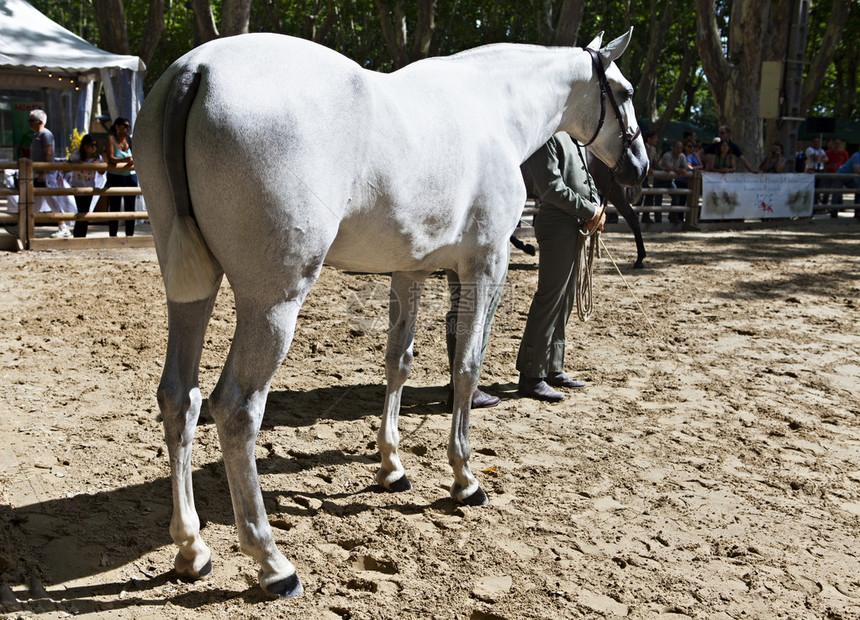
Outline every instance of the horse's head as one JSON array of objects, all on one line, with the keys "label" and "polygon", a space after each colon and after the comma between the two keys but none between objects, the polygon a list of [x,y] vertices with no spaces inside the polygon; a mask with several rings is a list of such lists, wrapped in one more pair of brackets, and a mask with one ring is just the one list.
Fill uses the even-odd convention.
[{"label": "horse's head", "polygon": [[633,90],[614,62],[627,48],[632,34],[632,28],[625,34],[600,48],[603,34],[597,36],[584,50],[590,56],[591,78],[589,85],[579,92],[569,106],[571,134],[589,147],[594,154],[611,168],[615,181],[624,186],[639,185],[647,172],[649,163],[645,146],[636,118],[632,102]]}]

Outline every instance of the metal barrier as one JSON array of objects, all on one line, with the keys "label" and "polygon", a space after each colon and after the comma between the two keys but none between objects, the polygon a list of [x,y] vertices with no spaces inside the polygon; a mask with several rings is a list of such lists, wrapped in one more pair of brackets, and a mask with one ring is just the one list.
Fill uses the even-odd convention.
[{"label": "metal barrier", "polygon": [[144,211],[101,212],[87,213],[33,213],[33,206],[37,196],[134,196],[141,195],[140,187],[88,188],[51,188],[34,186],[34,174],[43,171],[94,171],[99,172],[134,171],[133,165],[124,163],[115,165],[100,163],[75,164],[63,162],[36,162],[26,158],[13,162],[0,162],[0,169],[13,169],[18,171],[18,190],[0,187],[0,196],[18,196],[18,214],[0,213],[0,224],[17,226],[16,240],[18,249],[42,249],[100,247],[143,247],[153,245],[151,237],[132,237],[43,239],[37,238],[35,234],[35,223],[74,221],[103,222],[108,221],[148,219],[148,213]]}]

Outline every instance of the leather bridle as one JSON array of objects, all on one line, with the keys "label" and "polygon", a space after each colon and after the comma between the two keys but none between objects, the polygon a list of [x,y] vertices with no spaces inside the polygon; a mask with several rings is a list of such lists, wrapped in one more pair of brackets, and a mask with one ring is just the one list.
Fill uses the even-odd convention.
[{"label": "leather bridle", "polygon": [[597,74],[600,91],[600,98],[601,110],[597,128],[589,141],[580,146],[586,147],[595,141],[604,125],[606,110],[606,103],[607,95],[619,125],[623,130],[621,155],[610,171],[613,178],[614,178],[626,159],[631,146],[641,133],[641,129],[638,126],[634,132],[624,123],[620,109],[611,90],[602,62],[597,51],[590,48],[584,48],[591,56]]}]

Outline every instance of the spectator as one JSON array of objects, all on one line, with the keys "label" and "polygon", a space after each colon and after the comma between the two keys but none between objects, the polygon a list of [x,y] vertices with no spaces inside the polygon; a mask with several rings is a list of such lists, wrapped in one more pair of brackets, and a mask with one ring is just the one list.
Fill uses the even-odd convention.
[{"label": "spectator", "polygon": [[694,139],[692,140],[688,139],[684,144],[683,150],[684,155],[688,162],[690,170],[702,170],[704,166],[699,156],[700,151],[697,144]]},{"label": "spectator", "polygon": [[773,142],[772,149],[770,155],[761,162],[760,171],[766,173],[782,173],[785,168],[786,160],[784,156],[784,148],[781,142]]},{"label": "spectator", "polygon": [[715,172],[726,173],[732,173],[736,171],[736,162],[735,155],[732,154],[730,144],[727,139],[722,139],[716,146],[716,151],[709,159],[709,166],[706,170]]},{"label": "spectator", "polygon": [[585,383],[571,379],[564,371],[565,332],[567,321],[575,303],[576,285],[573,266],[577,252],[576,241],[581,227],[589,231],[601,230],[606,216],[597,204],[598,196],[587,168],[584,150],[565,133],[560,131],[525,162],[532,176],[535,193],[541,198],[541,206],[534,223],[536,239],[540,245],[538,283],[530,308],[516,363],[519,374],[518,394],[548,402],[558,402],[565,397],[553,387],[576,389],[584,387]]},{"label": "spectator", "polygon": [[807,168],[807,156],[805,151],[800,140],[798,140],[796,151],[794,158],[794,173],[805,173]]},{"label": "spectator", "polygon": [[[805,152],[807,160],[807,172],[816,174],[815,185],[817,189],[821,188],[824,180],[821,175],[824,173],[827,160],[826,152],[821,148],[820,137],[817,136],[813,138],[811,146],[807,148]],[[814,202],[818,204],[826,204],[826,202],[820,193],[815,195]]]},{"label": "spectator", "polygon": [[[727,126],[723,125],[718,128],[718,136],[721,141],[724,140],[729,144],[730,151],[734,158],[740,161],[749,172],[758,172],[758,170],[754,169],[749,163],[738,145],[731,141],[731,129]],[[705,155],[705,168],[709,170],[708,160],[716,154],[718,143],[717,141],[705,147],[703,151]]]},{"label": "spectator", "polygon": [[[838,174],[860,174],[860,150],[857,150],[837,171]],[[854,205],[860,205],[860,178],[849,178],[847,179],[839,179],[839,188],[849,187],[857,190],[854,195]],[[833,205],[843,205],[843,198],[841,193],[833,194]],[[854,218],[860,218],[860,207],[855,207],[854,214]]]},{"label": "spectator", "polygon": [[[654,171],[657,167],[659,156],[657,148],[658,137],[655,131],[645,131],[643,135],[646,147],[649,163],[648,176],[643,182],[643,188],[655,186],[654,181]],[[644,194],[643,206],[660,206],[662,201],[662,195]],[[644,223],[651,223],[650,212],[644,211],[641,220]],[[662,214],[658,211],[654,213],[654,221],[658,222],[662,222]]]},{"label": "spectator", "polygon": [[[69,159],[70,163],[103,163],[103,158],[97,151],[98,147],[95,138],[90,134],[85,134],[81,140],[79,151],[73,154]],[[104,183],[104,175],[95,171],[76,171],[71,175],[71,187],[102,187]],[[91,196],[74,196],[78,214],[89,213],[91,205],[95,197]],[[78,220],[74,224],[73,236],[77,238],[86,237],[89,222]]]},{"label": "spectator", "polygon": [[[662,182],[673,188],[686,188],[688,179],[691,173],[689,163],[684,153],[684,147],[681,141],[673,142],[671,150],[663,154],[658,164],[659,168],[665,171],[672,172],[676,177],[672,180]],[[680,206],[686,204],[686,195],[671,194],[671,206]],[[683,218],[682,214],[673,211],[669,213],[669,221],[675,223],[682,221]]]},{"label": "spectator", "polygon": [[[28,120],[30,128],[34,133],[30,148],[30,158],[35,162],[45,162],[52,163],[54,159],[54,138],[52,132],[46,128],[47,116],[43,110],[35,109],[30,112]],[[56,174],[44,171],[34,173],[34,187],[44,188],[55,185]],[[61,201],[54,197],[34,197],[34,209],[37,214],[40,210],[45,198],[52,211],[63,213],[64,209],[61,205]],[[50,236],[54,238],[68,238],[72,236],[67,222],[61,221],[57,231]]]},{"label": "spectator", "polygon": [[[133,165],[133,158],[131,148],[130,123],[126,118],[118,117],[110,128],[106,152],[106,159],[109,164],[127,163]],[[105,188],[118,187],[138,187],[137,177],[134,171],[122,170],[108,172]],[[120,212],[124,201],[125,211],[134,211],[136,196],[109,196],[109,212]],[[134,236],[135,222],[133,218],[125,222],[126,237]],[[109,235],[113,237],[117,236],[119,224],[117,220],[109,221]]]},{"label": "spectator", "polygon": [[[825,174],[835,174],[839,168],[849,160],[849,153],[843,147],[842,140],[835,138],[829,141],[829,147],[826,153],[828,160],[825,166]],[[841,188],[842,186],[838,179],[828,179],[825,177],[823,186],[829,188]],[[838,218],[838,210],[831,209],[831,218]],[[830,194],[823,194],[823,201],[826,205]],[[835,194],[830,203],[835,205]]]}]

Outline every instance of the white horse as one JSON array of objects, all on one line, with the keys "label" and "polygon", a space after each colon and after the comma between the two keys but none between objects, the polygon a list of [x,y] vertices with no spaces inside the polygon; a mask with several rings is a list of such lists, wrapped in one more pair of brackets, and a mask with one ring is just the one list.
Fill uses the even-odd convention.
[{"label": "white horse", "polygon": [[[455,271],[464,287],[475,287],[474,306],[461,309],[453,374],[454,403],[448,455],[455,479],[449,491],[457,502],[479,506],[488,500],[469,468],[469,401],[478,381],[482,330],[489,299],[506,274],[508,240],[517,224],[526,196],[519,165],[560,129],[591,143],[590,150],[614,169],[619,182],[636,185],[648,168],[631,101],[632,89],[612,61],[628,46],[630,32],[600,49],[601,37],[592,42],[593,54],[580,49],[501,44],[417,62],[389,75],[368,71],[334,51],[301,39],[259,33],[217,40],[193,50],[172,65],[152,89],[139,114],[135,138],[136,163],[149,212],[168,301],[168,348],[158,394],[170,459],[174,510],[169,532],[179,548],[174,567],[181,576],[198,579],[211,573],[210,550],[201,538],[192,489],[191,444],[201,404],[197,373],[205,331],[223,274],[234,290],[237,324],[229,355],[209,403],[221,442],[241,548],[260,563],[259,580],[266,593],[287,598],[303,592],[294,567],[277,548],[266,516],[253,449],[272,377],[289,350],[299,309],[324,264],[361,272],[392,273],[386,368],[387,390],[378,441],[382,461],[376,480],[392,492],[411,488],[398,455],[398,417],[402,387],[410,371],[419,286],[430,272],[442,268]],[[607,98],[615,111],[606,115]]]}]

